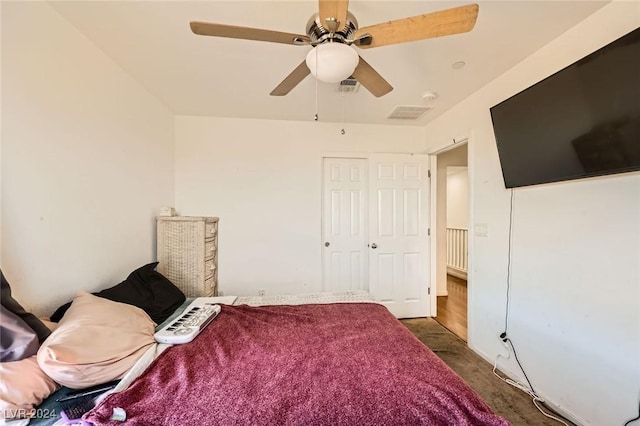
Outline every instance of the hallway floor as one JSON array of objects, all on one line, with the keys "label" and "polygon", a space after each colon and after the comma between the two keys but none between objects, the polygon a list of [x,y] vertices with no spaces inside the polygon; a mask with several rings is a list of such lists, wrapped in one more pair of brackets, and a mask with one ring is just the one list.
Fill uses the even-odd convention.
[{"label": "hallway floor", "polygon": [[467,281],[447,274],[447,286],[448,296],[437,296],[437,316],[435,319],[443,326],[465,341],[467,341]]}]

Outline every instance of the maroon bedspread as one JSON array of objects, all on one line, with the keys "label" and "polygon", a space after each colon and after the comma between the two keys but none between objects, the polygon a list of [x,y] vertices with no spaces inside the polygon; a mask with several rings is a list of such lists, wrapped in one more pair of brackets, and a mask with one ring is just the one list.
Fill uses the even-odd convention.
[{"label": "maroon bedspread", "polygon": [[109,420],[113,407],[122,407],[127,413],[126,425],[425,425],[508,425],[507,421],[495,415],[473,390],[431,351],[418,340],[382,306],[368,303],[254,307],[225,305],[217,318],[191,343],[168,348],[126,391],[111,395],[85,417],[98,425],[120,425],[124,423]]}]

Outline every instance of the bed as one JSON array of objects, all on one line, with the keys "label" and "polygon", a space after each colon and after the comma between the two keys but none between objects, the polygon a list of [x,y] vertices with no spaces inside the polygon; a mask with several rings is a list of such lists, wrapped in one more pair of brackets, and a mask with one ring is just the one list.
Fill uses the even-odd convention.
[{"label": "bed", "polygon": [[122,425],[121,421],[111,420],[115,408],[123,408],[127,425],[174,425],[178,424],[239,425],[375,425],[507,425],[507,421],[495,415],[474,391],[430,350],[419,341],[380,304],[362,302],[254,306],[244,305],[224,305],[221,314],[191,343],[169,347],[126,389],[107,396],[84,418],[97,425]]},{"label": "bed", "polygon": [[[103,395],[98,405],[83,417],[94,425],[123,425],[113,414],[125,415],[128,425],[364,425],[508,425],[506,420],[494,414],[471,388],[381,305],[372,302],[366,292],[343,292],[292,296],[217,298],[223,311],[192,343],[174,346],[149,342],[114,390]],[[80,294],[64,318],[76,318],[83,302],[90,314],[87,320],[105,325],[97,313],[100,303],[109,306],[107,320],[112,322],[114,308],[138,312],[137,308],[114,303],[88,294]],[[48,398],[36,411],[48,418],[32,419],[32,425],[59,425],[60,405],[54,401],[70,391],[63,387]],[[187,299],[172,315],[154,329],[159,329],[179,315],[193,299]],[[146,315],[140,315],[145,325],[156,326]],[[61,327],[67,327],[79,319],[61,321]]]}]

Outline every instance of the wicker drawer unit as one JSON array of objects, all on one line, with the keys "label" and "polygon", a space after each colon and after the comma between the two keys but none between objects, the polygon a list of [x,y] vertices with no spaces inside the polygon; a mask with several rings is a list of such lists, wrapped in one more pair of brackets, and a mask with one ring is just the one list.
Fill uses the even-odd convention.
[{"label": "wicker drawer unit", "polygon": [[182,290],[187,297],[217,296],[217,270],[218,218],[212,217],[192,217],[172,216],[172,217],[157,217],[157,258],[159,263],[157,270]]}]

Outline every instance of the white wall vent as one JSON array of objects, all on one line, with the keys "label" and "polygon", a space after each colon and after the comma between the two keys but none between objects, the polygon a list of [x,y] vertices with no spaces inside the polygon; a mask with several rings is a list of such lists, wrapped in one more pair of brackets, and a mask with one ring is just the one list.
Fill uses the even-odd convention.
[{"label": "white wall vent", "polygon": [[420,118],[424,113],[431,109],[431,106],[397,106],[391,113],[387,118],[389,119],[406,120],[416,120]]},{"label": "white wall vent", "polygon": [[348,77],[350,78],[341,81],[338,86],[338,92],[345,93],[352,93],[357,92],[360,86],[360,84],[355,78],[351,77]]}]

